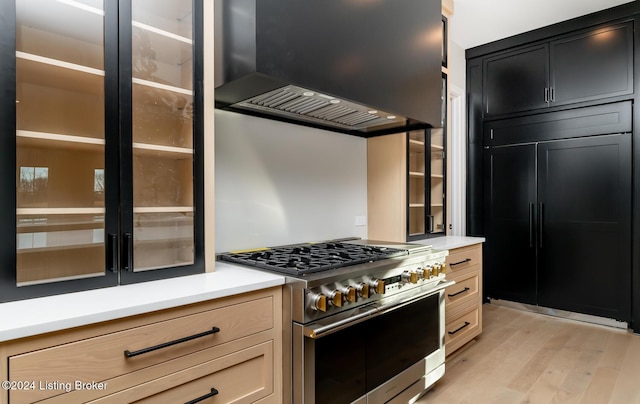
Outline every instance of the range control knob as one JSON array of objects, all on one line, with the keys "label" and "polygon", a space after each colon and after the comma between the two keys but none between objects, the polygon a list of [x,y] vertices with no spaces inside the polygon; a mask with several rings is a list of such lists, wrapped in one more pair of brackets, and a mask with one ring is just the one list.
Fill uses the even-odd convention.
[{"label": "range control knob", "polygon": [[323,312],[326,312],[327,308],[327,298],[325,295],[321,294],[310,294],[309,296],[311,304],[311,307],[315,310]]},{"label": "range control knob", "polygon": [[351,286],[344,287],[341,291],[343,295],[346,302],[348,302],[353,303],[357,301],[358,294],[357,293],[356,288]]},{"label": "range control knob", "polygon": [[445,274],[446,272],[447,265],[446,263],[442,263],[440,266],[440,272],[441,274]]},{"label": "range control knob", "polygon": [[355,289],[356,289],[359,296],[363,298],[367,298],[370,297],[370,291],[369,284],[361,282],[357,284],[356,283]]},{"label": "range control knob", "polygon": [[384,294],[385,292],[385,284],[383,280],[375,279],[373,279],[369,281],[370,291],[371,294]]},{"label": "range control knob", "polygon": [[431,266],[427,266],[421,269],[421,275],[424,280],[429,279],[431,276]]},{"label": "range control knob", "polygon": [[418,276],[417,272],[413,271],[404,271],[401,276],[402,281],[406,283],[410,283],[415,284],[418,280]]},{"label": "range control knob", "polygon": [[343,293],[337,290],[334,290],[328,294],[329,300],[328,300],[330,305],[333,306],[338,307],[342,307],[343,299]]},{"label": "range control knob", "polygon": [[439,266],[438,264],[434,264],[431,268],[431,272],[434,277],[438,276],[439,270]]}]

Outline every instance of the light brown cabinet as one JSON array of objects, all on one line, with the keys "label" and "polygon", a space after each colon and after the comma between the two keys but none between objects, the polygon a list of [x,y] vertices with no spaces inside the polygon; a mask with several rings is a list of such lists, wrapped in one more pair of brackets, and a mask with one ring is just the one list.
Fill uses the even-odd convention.
[{"label": "light brown cabinet", "polygon": [[[42,400],[47,403],[90,402],[110,403],[137,402],[187,402],[216,392],[216,402],[253,402],[257,401],[277,403],[282,400],[282,317],[281,288],[269,289],[112,321],[8,342],[0,346],[3,366],[0,373],[2,380],[34,382],[25,389],[2,391],[0,403],[29,403]],[[88,388],[78,388],[78,383],[89,383]]]},{"label": "light brown cabinet", "polygon": [[447,279],[457,282],[445,290],[445,316],[446,320],[445,335],[445,344],[446,354],[449,355],[482,333],[482,244],[475,244],[470,246],[452,249],[446,259],[447,269]]},{"label": "light brown cabinet", "polygon": [[405,242],[424,238],[434,235],[444,235],[446,231],[446,196],[445,131],[442,127],[429,130],[420,130],[371,138],[367,140],[368,180],[368,238],[373,239]]}]

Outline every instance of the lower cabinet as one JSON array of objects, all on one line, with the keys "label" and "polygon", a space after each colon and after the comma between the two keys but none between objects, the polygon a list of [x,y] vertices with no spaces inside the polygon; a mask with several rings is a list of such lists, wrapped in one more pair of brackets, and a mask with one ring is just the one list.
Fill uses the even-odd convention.
[{"label": "lower cabinet", "polygon": [[[597,316],[627,322],[631,319],[632,251],[631,235],[632,212],[632,135],[628,133],[491,147],[485,151],[485,162],[486,276],[486,297]],[[596,116],[591,119],[597,122],[604,118]]]},{"label": "lower cabinet", "polygon": [[3,362],[2,379],[31,384],[27,387],[2,392],[0,403],[30,403],[35,401],[51,403],[87,402],[96,403],[161,402],[278,403],[282,401],[282,338],[281,289],[274,288],[112,321],[9,342],[0,347]]},{"label": "lower cabinet", "polygon": [[482,333],[482,244],[475,244],[470,246],[452,249],[446,259],[447,267],[447,279],[457,282],[445,290],[445,346],[446,354],[449,355]]}]

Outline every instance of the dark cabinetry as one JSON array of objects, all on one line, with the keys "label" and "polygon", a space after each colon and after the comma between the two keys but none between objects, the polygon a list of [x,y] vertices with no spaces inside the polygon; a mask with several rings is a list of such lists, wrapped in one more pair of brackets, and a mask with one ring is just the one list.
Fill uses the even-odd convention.
[{"label": "dark cabinetry", "polygon": [[488,58],[484,61],[485,81],[485,89],[484,99],[485,113],[495,115],[545,107],[548,105],[545,96],[545,91],[548,87],[548,46],[545,44],[523,49]]},{"label": "dark cabinetry", "polygon": [[484,111],[486,115],[499,115],[586,101],[629,94],[633,94],[633,25],[631,22],[592,29],[551,41],[546,41],[535,45],[507,51],[488,57],[484,61]]},{"label": "dark cabinetry", "polygon": [[2,268],[0,275],[0,302],[188,274],[203,271],[202,92],[202,21],[202,1],[170,0],[159,5],[149,0],[58,2],[37,0],[1,1],[0,8],[2,23],[0,100],[2,171],[0,183],[3,213],[0,223]]},{"label": "dark cabinetry", "polygon": [[[534,142],[527,144],[497,144],[485,150],[485,217],[487,270],[485,275],[487,296],[611,318],[630,321],[631,281],[631,133],[578,137],[569,139]],[[486,124],[489,131],[500,125],[502,132],[513,131],[515,140],[521,127],[528,126],[541,130],[539,139],[553,139],[567,127],[563,114],[555,113],[542,126],[532,117]],[[597,133],[601,121],[606,128],[606,122],[575,115],[576,127],[585,126],[582,134]],[[621,132],[631,131],[630,115],[627,120],[619,125]]]},{"label": "dark cabinetry", "polygon": [[484,261],[485,296],[627,321],[636,332],[640,332],[640,284],[631,280],[640,277],[640,253],[631,247],[640,232],[640,164],[639,131],[634,123],[640,116],[638,109],[640,84],[637,79],[640,4],[632,2],[467,50],[468,152],[467,235],[486,237]]}]

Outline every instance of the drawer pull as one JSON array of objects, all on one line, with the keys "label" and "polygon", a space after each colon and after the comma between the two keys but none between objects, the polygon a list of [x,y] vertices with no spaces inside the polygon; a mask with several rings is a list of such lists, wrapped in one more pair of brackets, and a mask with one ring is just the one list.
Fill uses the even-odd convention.
[{"label": "drawer pull", "polygon": [[218,394],[218,390],[214,388],[211,388],[211,392],[195,399],[187,402],[184,404],[194,404],[202,401],[206,399],[214,396]]},{"label": "drawer pull", "polygon": [[453,335],[470,325],[470,323],[466,321],[465,322],[462,326],[453,331],[448,331],[449,336],[450,335]]},{"label": "drawer pull", "polygon": [[126,349],[124,352],[125,357],[129,358],[167,347],[195,339],[209,335],[214,334],[221,330],[217,327],[213,327],[211,330],[190,336],[182,338],[172,341],[139,350],[132,352]]},{"label": "drawer pull", "polygon": [[465,288],[457,292],[452,294],[448,294],[448,297],[454,297],[461,294],[466,292],[470,290],[470,288],[469,287],[465,287]]},{"label": "drawer pull", "polygon": [[466,258],[465,260],[455,263],[451,263],[450,266],[454,266],[463,264],[471,261],[471,258]]}]

